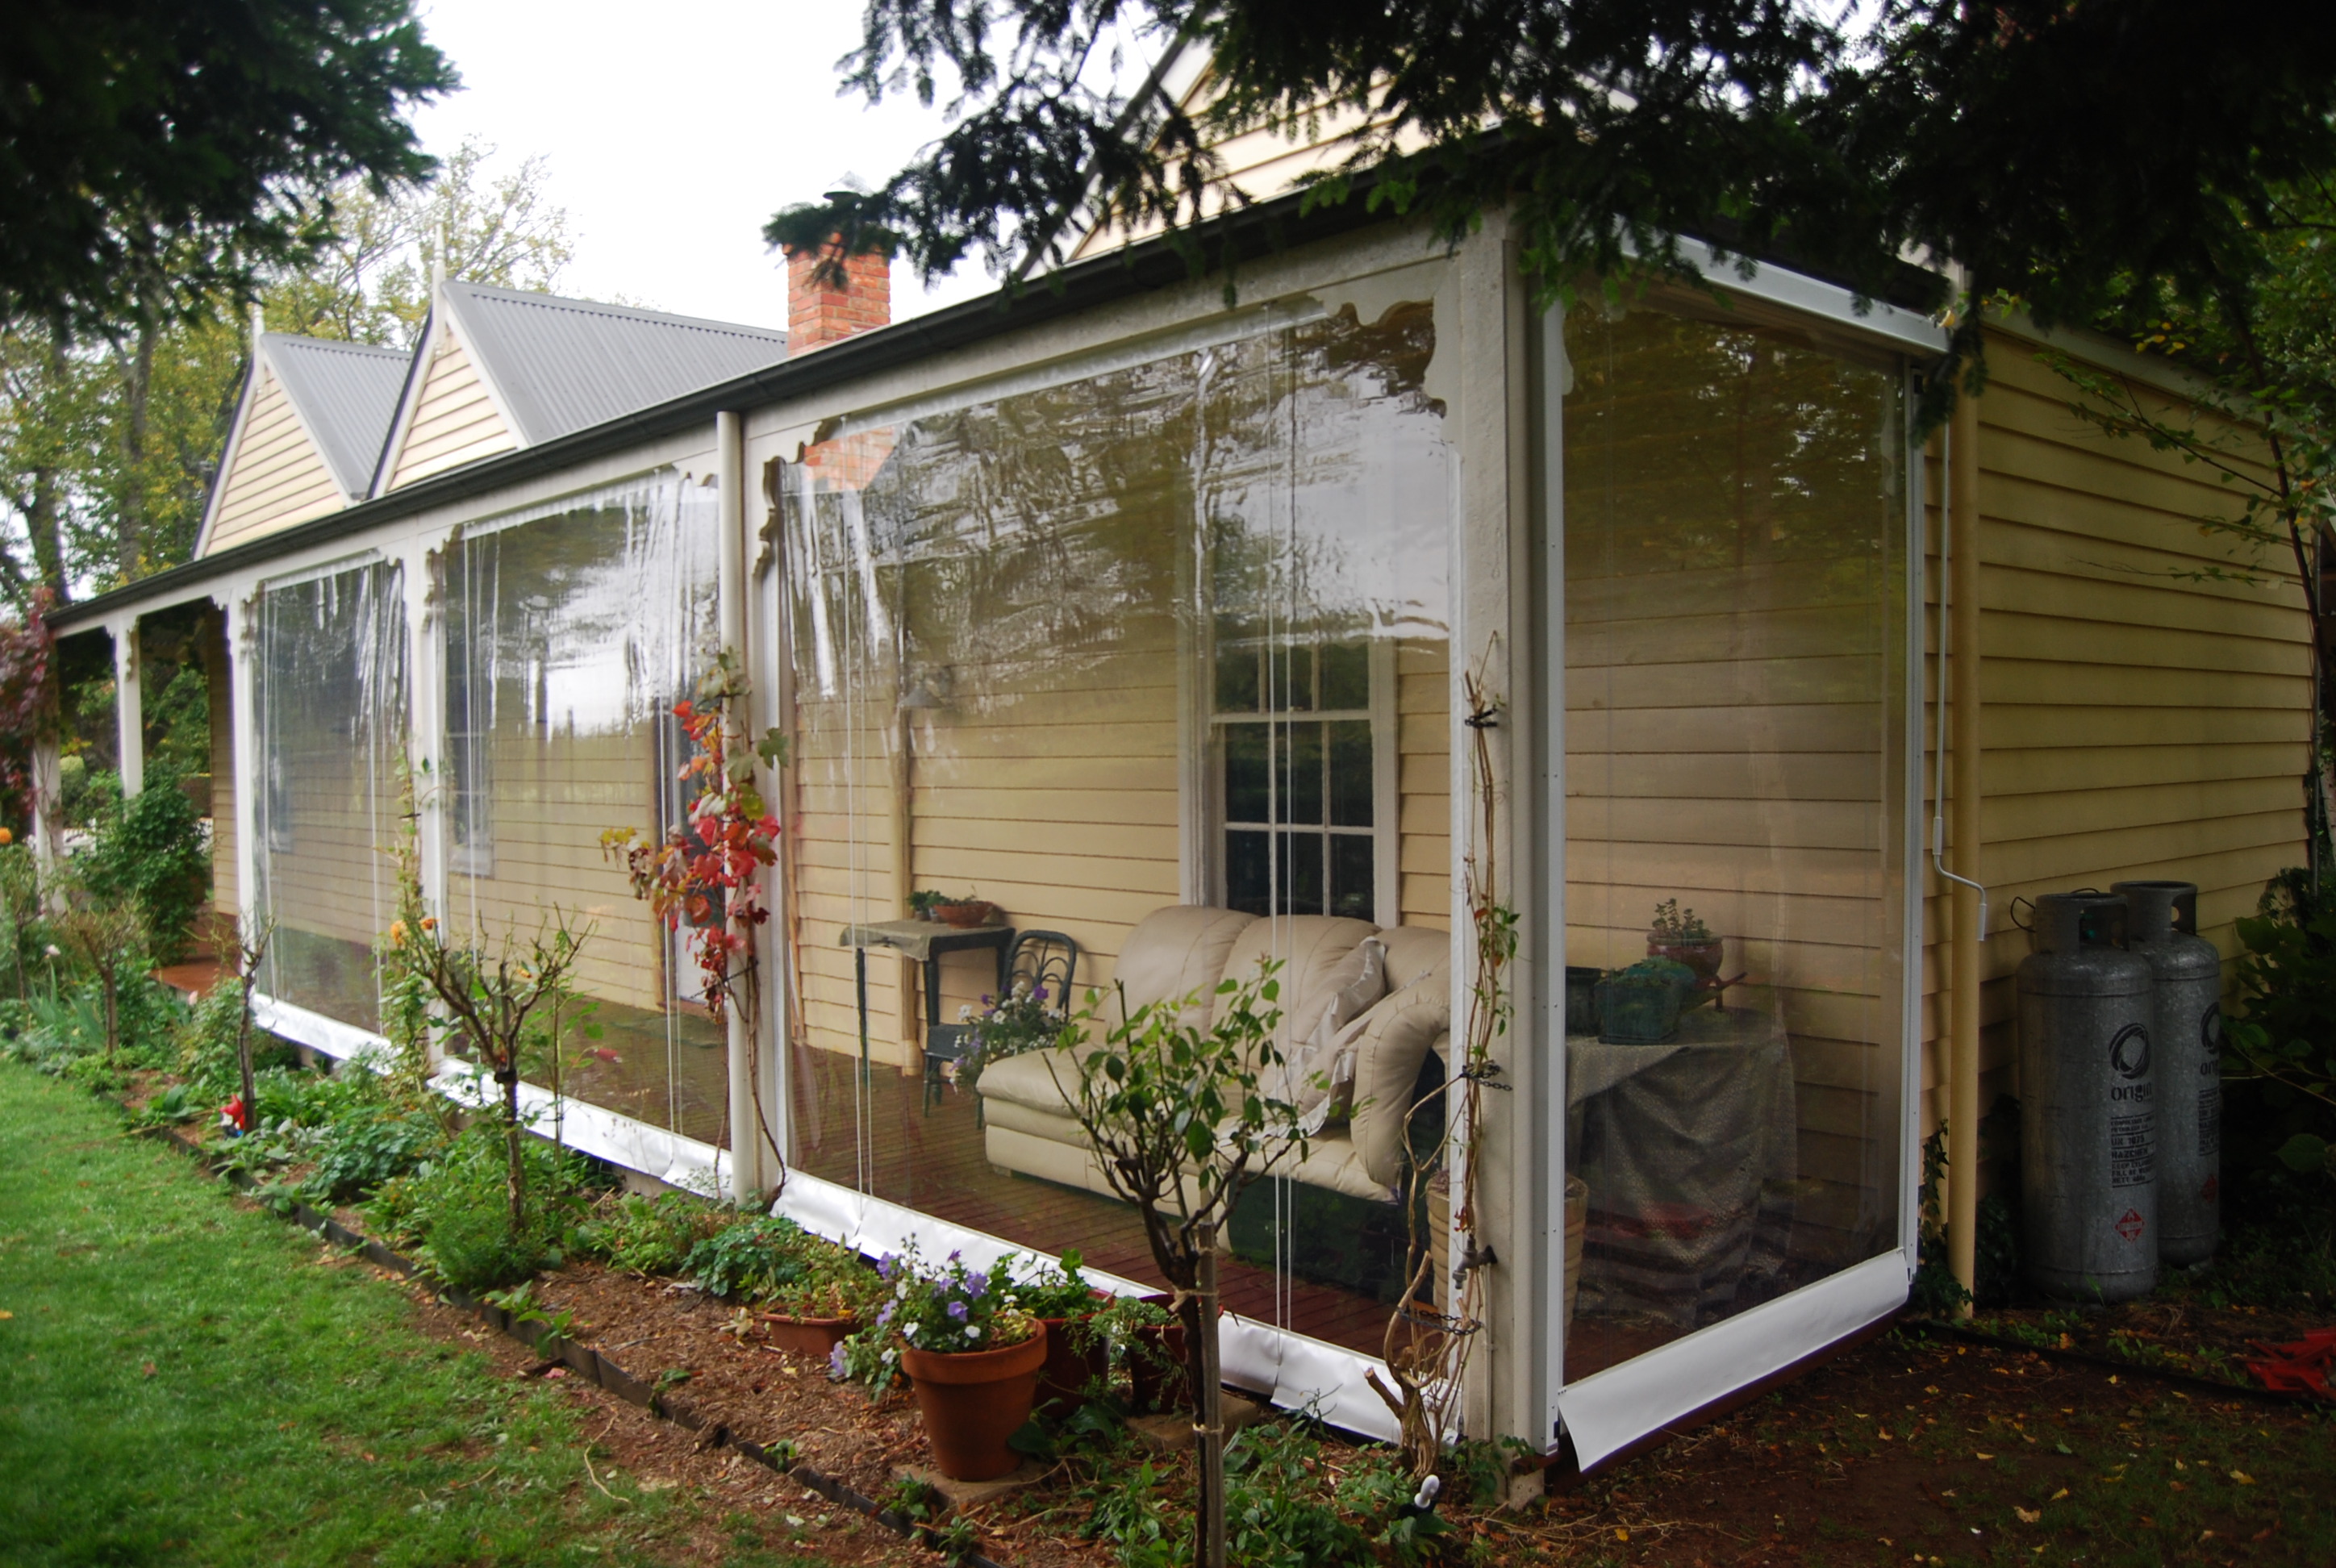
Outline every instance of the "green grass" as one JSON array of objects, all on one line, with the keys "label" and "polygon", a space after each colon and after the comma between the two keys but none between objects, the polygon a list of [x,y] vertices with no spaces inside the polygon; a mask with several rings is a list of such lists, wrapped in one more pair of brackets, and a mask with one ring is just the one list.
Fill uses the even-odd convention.
[{"label": "green grass", "polygon": [[316,1242],[292,1225],[241,1206],[176,1150],[124,1135],[119,1116],[76,1088],[12,1063],[0,1063],[0,1563],[600,1564],[656,1560],[660,1526],[677,1524],[675,1506],[603,1474],[622,1505],[589,1485],[577,1424],[551,1390],[496,1378],[482,1356],[455,1351],[421,1334],[401,1292],[358,1266],[323,1267]]}]

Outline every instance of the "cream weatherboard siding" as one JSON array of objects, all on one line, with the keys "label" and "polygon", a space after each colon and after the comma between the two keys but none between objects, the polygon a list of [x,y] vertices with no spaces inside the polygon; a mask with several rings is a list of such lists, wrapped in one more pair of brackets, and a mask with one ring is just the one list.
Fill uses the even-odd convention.
[{"label": "cream weatherboard siding", "polygon": [[[2016,1090],[2013,975],[2029,945],[2010,917],[2013,898],[2137,878],[2174,878],[2200,884],[2200,930],[2229,957],[2236,950],[2234,919],[2253,911],[2268,877],[2305,859],[2303,805],[2312,695],[2309,618],[2292,577],[2261,587],[2179,576],[2233,563],[2226,546],[2200,530],[2197,518],[2236,516],[2239,492],[2205,468],[2134,440],[2114,440],[2071,412],[2076,389],[2043,362],[2035,343],[2000,332],[1989,339],[1990,383],[1981,404],[1980,513],[1984,800],[1981,866],[1992,909],[1985,959],[1982,1105]],[[1948,906],[1926,879],[1922,1126],[1934,1128],[1944,1111],[1943,985]],[[1935,651],[1939,476],[1935,460],[1929,472],[1931,648]]]},{"label": "cream weatherboard siding", "polygon": [[264,371],[238,436],[229,471],[223,476],[208,547],[211,552],[342,509],[346,500],[272,371]]},{"label": "cream weatherboard siding", "polygon": [[433,338],[433,346],[390,463],[386,489],[392,490],[472,461],[515,449],[519,443],[495,405],[472,358],[448,320]]}]

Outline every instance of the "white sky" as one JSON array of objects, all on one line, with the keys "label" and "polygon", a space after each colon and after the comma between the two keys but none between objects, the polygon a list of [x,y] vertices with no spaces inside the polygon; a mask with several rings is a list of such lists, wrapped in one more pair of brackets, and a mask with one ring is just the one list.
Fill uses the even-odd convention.
[{"label": "white sky", "polygon": [[[904,96],[871,109],[860,97],[838,98],[835,63],[858,41],[861,7],[838,0],[570,0],[558,5],[513,0],[429,0],[422,13],[426,36],[451,57],[467,85],[414,116],[427,150],[443,156],[473,135],[498,149],[490,171],[501,174],[530,154],[548,159],[547,200],[568,211],[576,257],[560,286],[565,291],[689,315],[780,327],[786,324],[784,267],[762,242],[760,227],[784,204],[815,199],[852,173],[871,185],[888,178],[945,128],[941,115]],[[892,311],[898,319],[986,292],[995,286],[974,260],[929,294],[896,262]]]}]

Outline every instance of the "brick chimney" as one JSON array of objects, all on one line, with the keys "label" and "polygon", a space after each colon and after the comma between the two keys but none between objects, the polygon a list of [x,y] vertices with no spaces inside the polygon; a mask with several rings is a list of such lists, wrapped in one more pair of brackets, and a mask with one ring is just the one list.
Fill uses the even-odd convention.
[{"label": "brick chimney", "polygon": [[820,255],[803,248],[787,248],[790,357],[890,322],[890,260],[880,254],[852,256],[843,260],[845,277],[840,285],[813,278]]}]

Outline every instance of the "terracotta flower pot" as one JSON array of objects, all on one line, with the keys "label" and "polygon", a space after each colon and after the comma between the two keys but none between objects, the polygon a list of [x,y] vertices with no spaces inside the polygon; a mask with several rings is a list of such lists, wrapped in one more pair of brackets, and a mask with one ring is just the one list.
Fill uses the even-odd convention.
[{"label": "terracotta flower pot", "polygon": [[[1133,1406],[1137,1414],[1169,1410],[1190,1400],[1186,1333],[1181,1318],[1167,1324],[1141,1326],[1134,1329],[1128,1360]],[[1145,1302],[1165,1308],[1174,1300],[1172,1294],[1162,1293],[1140,1298]]]},{"label": "terracotta flower pot", "polygon": [[980,1482],[1010,1474],[1021,1460],[1007,1440],[1028,1420],[1050,1338],[1042,1323],[1028,1339],[998,1349],[939,1354],[910,1348],[901,1351],[901,1365],[913,1380],[913,1392],[939,1470],[952,1479]]},{"label": "terracotta flower pot", "polygon": [[771,1346],[782,1350],[826,1359],[835,1347],[858,1328],[857,1317],[800,1317],[763,1312],[757,1316],[767,1328]]},{"label": "terracotta flower pot", "polygon": [[988,921],[993,906],[985,901],[968,901],[935,906],[934,912],[944,923],[959,930],[980,927]]},{"label": "terracotta flower pot", "polygon": [[[1053,1405],[1057,1415],[1066,1414],[1086,1404],[1088,1385],[1109,1377],[1108,1345],[1103,1335],[1087,1329],[1073,1330],[1071,1324],[1086,1322],[1091,1314],[1076,1319],[1046,1318],[1038,1320],[1046,1326],[1047,1350],[1036,1397],[1039,1405]],[[1085,1348],[1074,1349],[1075,1339]]]},{"label": "terracotta flower pot", "polygon": [[1684,965],[1694,971],[1700,989],[1711,989],[1717,980],[1723,959],[1724,939],[1717,936],[1691,940],[1651,930],[1647,936],[1647,957],[1669,959]]}]

